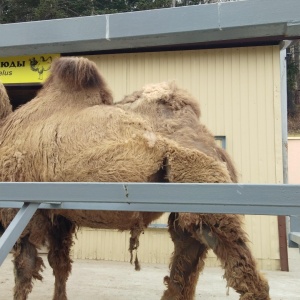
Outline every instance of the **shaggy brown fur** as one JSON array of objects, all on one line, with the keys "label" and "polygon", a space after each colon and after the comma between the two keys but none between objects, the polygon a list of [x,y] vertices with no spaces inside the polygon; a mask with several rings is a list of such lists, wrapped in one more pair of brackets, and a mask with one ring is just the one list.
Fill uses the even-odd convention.
[{"label": "shaggy brown fur", "polygon": [[[225,271],[225,277],[228,285],[241,294],[241,299],[247,299],[258,300],[269,299],[269,290],[268,283],[258,271],[253,257],[247,244],[248,240],[246,234],[242,228],[241,216],[225,214],[202,214],[180,213],[170,215],[169,222],[169,229],[175,248],[171,265],[171,276],[164,278],[167,288],[162,299],[176,299],[180,300],[193,299],[198,276],[203,267],[208,248],[211,248],[220,260]],[[237,173],[227,153],[216,144],[213,136],[203,124],[199,123],[200,109],[196,101],[187,91],[180,89],[172,82],[148,85],[143,89],[124,98],[117,106],[136,113],[148,121],[156,132],[179,143],[179,145],[192,149],[197,149],[204,153],[217,162],[223,162],[227,167],[232,182],[237,182]],[[206,182],[197,176],[188,177],[184,173],[185,169],[180,169],[176,166],[171,168],[177,177],[173,179],[172,174],[168,174],[168,179],[172,182],[186,182]],[[193,163],[189,159],[184,162],[190,167]],[[183,174],[184,178],[180,179],[177,174]],[[179,159],[178,154],[175,159]]]},{"label": "shaggy brown fur", "polygon": [[135,92],[130,95],[125,97],[121,102],[117,103],[118,107],[137,113],[149,122],[155,131],[179,143],[179,144],[192,149],[197,149],[218,161],[222,161],[226,163],[227,169],[229,170],[232,182],[237,182],[237,173],[233,164],[226,151],[219,147],[216,143],[214,137],[211,133],[204,125],[199,122],[200,114],[200,108],[197,100],[186,91],[178,88],[174,82],[164,82],[157,84],[152,84],[145,86],[143,90]]},{"label": "shaggy brown fur", "polygon": [[0,124],[1,126],[1,122],[5,119],[6,116],[12,112],[12,107],[11,105],[6,91],[5,88],[1,82],[0,80]]},{"label": "shaggy brown fur", "polygon": [[[162,136],[152,129],[151,123],[134,113],[112,105],[112,95],[105,82],[93,63],[83,58],[62,58],[54,63],[51,75],[35,99],[8,115],[0,129],[0,180],[5,181],[46,181],[131,182],[167,181],[174,182],[230,182],[231,178],[225,164],[192,147],[182,147],[175,141]],[[50,248],[48,259],[55,276],[55,288],[53,300],[66,300],[66,282],[71,270],[71,260],[69,256],[75,226],[87,226],[95,228],[112,228],[132,231],[131,251],[137,247],[139,234],[162,213],[142,212],[72,211],[63,210],[43,211],[39,210],[23,233],[16,247],[15,257],[16,281],[14,300],[26,299],[32,288],[32,278],[41,279],[42,262],[35,250],[47,240]],[[15,214],[15,210],[3,210],[1,212],[1,221],[5,228]],[[194,290],[194,282],[189,289]],[[201,244],[199,252],[203,248]]]}]

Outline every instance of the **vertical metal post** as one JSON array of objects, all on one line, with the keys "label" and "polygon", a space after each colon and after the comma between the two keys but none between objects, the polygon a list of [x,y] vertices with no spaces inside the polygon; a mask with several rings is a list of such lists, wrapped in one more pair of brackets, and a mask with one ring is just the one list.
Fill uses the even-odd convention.
[{"label": "vertical metal post", "polygon": [[0,266],[1,266],[7,256],[27,225],[34,214],[38,208],[40,204],[38,203],[25,203],[16,215],[10,224],[7,228],[4,233],[0,239]]},{"label": "vertical metal post", "polygon": [[[286,58],[286,48],[290,45],[291,41],[283,41],[281,45],[280,58],[280,66],[281,98],[281,108],[282,130],[282,148],[283,170],[283,183],[286,184],[288,183],[288,138],[287,105],[287,81]],[[279,247],[280,255],[280,259],[281,271],[289,271],[288,259],[287,244],[287,217],[283,216],[278,216]]]},{"label": "vertical metal post", "polygon": [[282,129],[282,145],[283,167],[283,183],[286,184],[288,183],[288,122],[287,117],[288,119],[287,100],[287,72],[286,53],[286,49],[289,45],[291,41],[284,41],[285,43],[283,47],[280,52],[280,65],[281,87],[281,107]]}]

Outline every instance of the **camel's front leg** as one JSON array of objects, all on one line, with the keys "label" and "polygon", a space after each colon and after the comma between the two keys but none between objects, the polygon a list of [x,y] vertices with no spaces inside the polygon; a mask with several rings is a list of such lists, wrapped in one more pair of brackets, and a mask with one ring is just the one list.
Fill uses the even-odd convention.
[{"label": "camel's front leg", "polygon": [[14,267],[15,279],[14,296],[14,300],[26,300],[33,287],[32,280],[34,279],[43,280],[39,272],[43,270],[44,264],[42,258],[38,256],[37,247],[30,242],[28,235],[27,235],[19,240],[14,247],[14,261],[13,259]]},{"label": "camel's front leg", "polygon": [[[221,262],[225,272],[224,277],[227,281],[227,285],[237,291],[241,295],[240,300],[266,300],[270,299],[268,282],[257,269],[256,262],[247,244],[248,240],[245,232],[242,227],[241,217],[237,215],[220,214],[180,214],[179,223],[183,223],[187,219],[191,219],[191,215],[195,218],[198,216],[199,220],[194,219],[187,230],[194,232],[194,235],[199,237],[199,240],[207,244],[214,252]],[[195,231],[195,224],[197,224],[198,230]]]},{"label": "camel's front leg", "polygon": [[169,231],[174,244],[174,251],[171,266],[170,276],[165,276],[165,282],[167,289],[163,295],[162,300],[190,300],[194,299],[195,291],[200,271],[204,268],[204,260],[207,254],[207,246],[192,237],[190,233],[183,229],[178,224],[178,214],[172,212],[169,217]]},{"label": "camel's front leg", "polygon": [[53,274],[55,277],[55,286],[53,300],[67,300],[66,287],[66,283],[71,272],[72,265],[72,261],[70,257],[70,251],[72,244],[72,238],[75,231],[75,225],[71,222],[63,217],[59,216],[55,216],[52,225],[49,229],[49,247],[48,260],[50,265],[53,269]]},{"label": "camel's front leg", "polygon": [[[22,233],[21,236],[15,244],[13,248],[13,252],[14,260],[13,258],[15,280],[14,295],[14,300],[23,300],[27,299],[28,295],[32,290],[33,286],[32,280],[35,279],[42,280],[41,272],[44,266],[42,258],[38,256],[38,248],[45,244],[45,239],[47,223],[47,220],[41,212],[37,211],[34,215],[31,220]],[[9,225],[15,217],[19,209],[6,208],[8,209],[0,209],[0,218],[1,220],[0,231],[4,231]]]}]

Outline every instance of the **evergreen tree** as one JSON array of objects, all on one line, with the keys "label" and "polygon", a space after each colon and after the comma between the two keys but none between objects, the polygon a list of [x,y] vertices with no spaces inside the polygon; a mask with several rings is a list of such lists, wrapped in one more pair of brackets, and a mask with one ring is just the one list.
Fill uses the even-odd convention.
[{"label": "evergreen tree", "polygon": [[[0,23],[11,23],[53,19],[104,14],[111,14],[121,12],[125,12],[147,10],[172,7],[177,6],[196,5],[202,2],[198,0],[25,0],[0,0]],[[215,2],[219,0],[205,0],[205,3]]]}]

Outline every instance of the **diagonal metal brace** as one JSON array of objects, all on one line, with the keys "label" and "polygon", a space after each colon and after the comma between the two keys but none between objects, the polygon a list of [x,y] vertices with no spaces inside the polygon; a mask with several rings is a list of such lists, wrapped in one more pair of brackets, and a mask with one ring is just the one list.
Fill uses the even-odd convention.
[{"label": "diagonal metal brace", "polygon": [[7,256],[27,225],[38,208],[41,203],[24,203],[24,204],[19,211],[5,231],[0,240],[0,267]]},{"label": "diagonal metal brace", "polygon": [[300,251],[300,232],[290,232],[289,235],[289,241],[290,243],[289,247],[295,248],[299,248],[299,253]]}]

